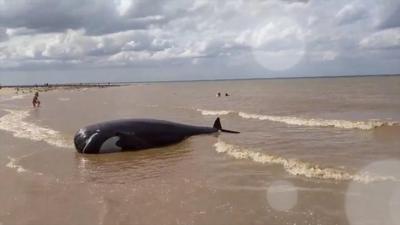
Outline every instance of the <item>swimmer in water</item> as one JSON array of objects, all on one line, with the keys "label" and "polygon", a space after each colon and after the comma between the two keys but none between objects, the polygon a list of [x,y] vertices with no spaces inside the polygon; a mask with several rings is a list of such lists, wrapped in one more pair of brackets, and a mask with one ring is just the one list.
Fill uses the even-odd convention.
[{"label": "swimmer in water", "polygon": [[40,107],[40,102],[38,98],[39,97],[39,93],[37,92],[36,92],[33,98],[32,102],[34,109],[36,107]]}]

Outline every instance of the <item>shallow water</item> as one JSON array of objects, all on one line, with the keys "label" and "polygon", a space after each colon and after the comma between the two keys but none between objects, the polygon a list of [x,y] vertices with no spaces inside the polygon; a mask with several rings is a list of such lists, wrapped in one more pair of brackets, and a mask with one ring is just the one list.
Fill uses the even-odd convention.
[{"label": "shallow water", "polygon": [[[2,146],[0,157],[0,176],[3,181],[0,185],[0,223],[8,224],[300,224],[376,224],[387,218],[386,224],[400,224],[394,213],[400,202],[396,191],[400,181],[400,152],[400,77],[302,79],[135,84],[128,86],[98,89],[60,90],[41,94],[42,107],[34,110],[30,108],[30,96],[20,99],[16,97],[0,102],[0,139]],[[100,121],[123,118],[154,118],[199,125],[211,125],[218,115],[221,119],[223,128],[242,131],[239,135],[225,133],[192,137],[176,145],[143,151],[96,155],[79,155],[73,148],[72,137],[79,128]],[[378,200],[381,211],[354,202],[368,201],[371,196]],[[215,97],[218,92],[229,92],[231,96]],[[357,210],[368,212],[373,212],[360,214]]]}]

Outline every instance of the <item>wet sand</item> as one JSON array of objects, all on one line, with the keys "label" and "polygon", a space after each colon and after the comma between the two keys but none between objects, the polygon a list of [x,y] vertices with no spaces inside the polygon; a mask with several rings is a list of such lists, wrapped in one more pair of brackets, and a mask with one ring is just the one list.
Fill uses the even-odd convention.
[{"label": "wet sand", "polygon": [[[0,102],[0,140],[1,145],[0,166],[0,223],[5,224],[377,224],[400,224],[396,214],[399,204],[399,154],[398,125],[388,123],[400,121],[396,116],[400,108],[400,104],[397,100],[399,79],[378,80],[363,78],[354,80],[259,81],[145,84],[99,89],[59,90],[41,94],[42,108],[32,110],[29,97]],[[95,122],[119,118],[157,118],[198,125],[211,125],[217,115],[221,117],[223,128],[242,131],[240,135],[229,134],[203,135],[190,138],[176,145],[143,151],[98,155],[83,155],[76,153],[71,142],[74,132],[81,127]],[[216,98],[215,93],[222,89],[229,91],[232,96]],[[250,118],[242,118],[243,113],[254,116]],[[368,119],[380,119],[373,123]]]}]

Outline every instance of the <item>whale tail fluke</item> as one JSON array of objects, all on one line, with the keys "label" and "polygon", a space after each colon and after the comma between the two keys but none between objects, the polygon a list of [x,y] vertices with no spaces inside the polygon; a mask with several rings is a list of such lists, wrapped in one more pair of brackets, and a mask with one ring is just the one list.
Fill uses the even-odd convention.
[{"label": "whale tail fluke", "polygon": [[220,120],[219,116],[215,121],[213,127],[217,129],[222,132],[233,133],[239,133],[241,132],[235,131],[234,131],[223,129],[220,121]]}]

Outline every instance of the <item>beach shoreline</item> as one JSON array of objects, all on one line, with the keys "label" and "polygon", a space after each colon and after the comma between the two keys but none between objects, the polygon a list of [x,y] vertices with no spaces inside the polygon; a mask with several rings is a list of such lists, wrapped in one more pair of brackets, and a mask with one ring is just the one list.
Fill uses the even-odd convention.
[{"label": "beach shoreline", "polygon": [[[2,88],[0,106],[0,142],[2,146],[0,161],[1,195],[0,224],[100,224],[116,223],[125,224],[226,224],[239,225],[252,223],[261,224],[354,224],[348,219],[355,217],[351,210],[369,210],[370,204],[357,204],[370,200],[369,188],[383,199],[389,199],[392,192],[379,189],[380,184],[397,187],[399,178],[397,169],[385,170],[399,164],[399,118],[400,106],[398,101],[400,77],[388,77],[384,79],[355,78],[350,80],[305,80],[221,82],[163,83],[147,85],[129,84],[116,88],[102,88],[84,85],[48,87],[24,87],[16,97],[16,88]],[[74,149],[73,137],[77,130],[90,124],[124,118],[152,118],[205,126],[211,125],[216,117],[220,117],[224,128],[241,131],[239,135],[222,134],[190,137],[179,144],[142,151],[95,155],[81,155]],[[43,105],[33,109],[30,102],[35,91],[50,91],[39,95]],[[390,217],[389,212],[363,214],[359,220],[379,222],[379,218],[369,218],[375,214]],[[221,90],[231,93],[230,97],[219,98],[214,95]],[[374,204],[379,205],[386,204],[383,200]]]},{"label": "beach shoreline", "polygon": [[44,92],[52,91],[57,90],[74,90],[86,88],[100,88],[113,87],[120,86],[122,85],[108,84],[54,84],[50,85],[46,84],[44,85],[16,85],[0,86],[0,96],[9,96],[13,95],[30,94],[37,92],[41,93]]}]

